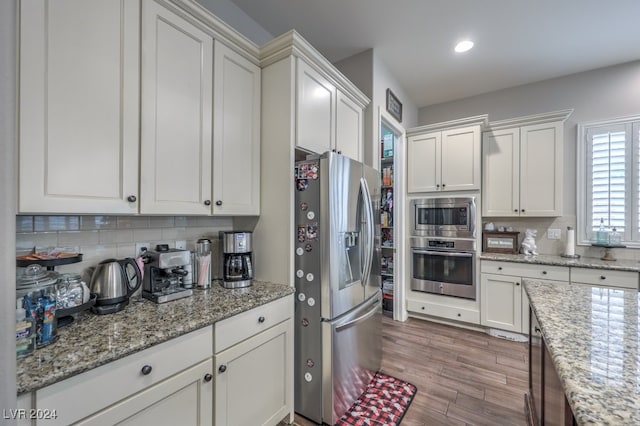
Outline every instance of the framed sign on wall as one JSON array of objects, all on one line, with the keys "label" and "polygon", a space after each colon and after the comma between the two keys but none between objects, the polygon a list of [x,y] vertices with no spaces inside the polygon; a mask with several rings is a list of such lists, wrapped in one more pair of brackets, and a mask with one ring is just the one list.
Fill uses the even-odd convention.
[{"label": "framed sign on wall", "polygon": [[386,91],[386,109],[398,122],[402,122],[402,104],[389,88]]}]

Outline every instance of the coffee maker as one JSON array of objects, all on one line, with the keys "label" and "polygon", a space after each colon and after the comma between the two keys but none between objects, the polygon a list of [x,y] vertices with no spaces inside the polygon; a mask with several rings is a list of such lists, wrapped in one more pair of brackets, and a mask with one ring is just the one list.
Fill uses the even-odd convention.
[{"label": "coffee maker", "polygon": [[156,245],[156,251],[148,251],[146,254],[143,282],[143,287],[142,296],[145,298],[157,303],[163,303],[192,295],[193,291],[185,286],[191,287],[191,283],[186,283],[185,280],[189,274],[189,265],[191,265],[191,254],[188,250],[174,249],[169,249],[168,245]]},{"label": "coffee maker", "polygon": [[252,247],[252,232],[238,232],[220,231],[220,239],[222,247],[221,254],[222,276],[222,281],[221,285],[225,288],[239,288],[251,286],[254,275],[253,270]]}]

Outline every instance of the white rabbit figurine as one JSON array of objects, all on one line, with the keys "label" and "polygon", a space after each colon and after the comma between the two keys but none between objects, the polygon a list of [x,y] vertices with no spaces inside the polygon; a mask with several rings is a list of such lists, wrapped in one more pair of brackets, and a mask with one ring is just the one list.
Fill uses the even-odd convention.
[{"label": "white rabbit figurine", "polygon": [[520,253],[527,255],[537,255],[535,238],[537,234],[537,230],[531,229],[525,229],[525,237],[521,244],[521,248]]}]

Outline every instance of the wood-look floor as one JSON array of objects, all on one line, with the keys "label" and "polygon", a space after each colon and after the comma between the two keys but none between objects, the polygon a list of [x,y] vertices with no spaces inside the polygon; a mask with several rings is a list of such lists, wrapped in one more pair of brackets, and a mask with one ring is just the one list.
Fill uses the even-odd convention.
[{"label": "wood-look floor", "polygon": [[[443,425],[484,425],[497,426],[516,425],[521,426],[526,424],[524,412],[524,395],[527,389],[528,361],[527,345],[496,338],[482,333],[410,318],[406,323],[397,322],[385,317],[383,323],[383,351],[382,372],[414,384],[419,389],[402,422],[402,426]],[[314,424],[296,414],[295,425],[309,426]]]}]

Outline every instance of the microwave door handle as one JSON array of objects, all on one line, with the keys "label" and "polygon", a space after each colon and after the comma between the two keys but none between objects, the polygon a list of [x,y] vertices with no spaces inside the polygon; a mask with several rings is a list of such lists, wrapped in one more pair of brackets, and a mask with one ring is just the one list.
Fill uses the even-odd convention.
[{"label": "microwave door handle", "polygon": [[413,253],[424,254],[440,256],[451,257],[472,257],[474,253],[466,253],[452,252],[438,251],[420,250],[412,249]]},{"label": "microwave door handle", "polygon": [[374,234],[375,230],[374,225],[374,214],[369,189],[365,178],[360,178],[360,187],[366,215],[366,236],[365,240],[366,244],[363,259],[362,281],[362,285],[366,287],[371,270],[373,258],[374,242]]}]

